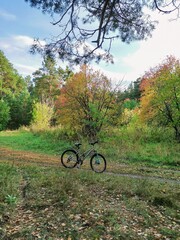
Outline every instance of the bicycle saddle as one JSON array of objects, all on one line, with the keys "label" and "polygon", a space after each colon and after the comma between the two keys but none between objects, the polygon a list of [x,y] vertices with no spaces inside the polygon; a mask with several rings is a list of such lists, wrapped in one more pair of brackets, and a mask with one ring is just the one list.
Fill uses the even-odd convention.
[{"label": "bicycle saddle", "polygon": [[75,146],[79,148],[82,144],[80,143],[75,143]]}]

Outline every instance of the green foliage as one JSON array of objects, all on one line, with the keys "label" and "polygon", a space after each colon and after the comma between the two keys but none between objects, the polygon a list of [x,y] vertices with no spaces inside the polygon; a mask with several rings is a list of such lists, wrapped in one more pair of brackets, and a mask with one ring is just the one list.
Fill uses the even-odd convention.
[{"label": "green foliage", "polygon": [[125,108],[121,115],[120,119],[119,120],[119,125],[123,126],[126,125],[127,125],[133,122],[134,120],[135,118],[136,120],[137,115],[134,111],[127,108]]},{"label": "green foliage", "polygon": [[14,96],[6,98],[7,103],[8,102],[10,109],[10,119],[7,126],[8,126],[9,129],[17,129],[22,126],[27,126],[30,124],[32,117],[32,101],[30,96],[28,92],[22,92],[22,93],[16,96]]},{"label": "green foliage", "polygon": [[64,70],[60,67],[58,67],[57,69],[55,60],[51,57],[49,56],[45,58],[43,64],[42,62],[42,67],[33,73],[33,77],[30,88],[31,88],[31,94],[34,99],[39,102],[44,103],[52,107],[54,107],[54,103],[60,93],[60,89],[62,86],[66,81],[73,73],[72,72],[67,66],[65,70]]},{"label": "green foliage", "polygon": [[5,202],[10,205],[12,205],[16,204],[17,200],[17,197],[12,195],[10,195],[8,194],[5,198]]},{"label": "green foliage", "polygon": [[104,154],[107,158],[113,161],[118,162],[123,162],[127,164],[132,164],[130,163],[138,164],[142,163],[142,164],[150,166],[159,166],[178,167],[180,164],[180,145],[173,140],[173,131],[169,128],[150,126],[138,124],[137,120],[132,122],[125,126],[117,128],[113,127],[107,128],[106,132],[101,132],[100,137],[101,141],[103,142],[101,147]]},{"label": "green foliage", "polygon": [[135,100],[133,101],[138,102],[140,99],[141,95],[140,86],[141,82],[141,78],[139,78],[135,81],[130,83],[127,89],[126,89],[122,92],[123,91],[118,92],[117,96],[120,101],[125,100],[130,100],[131,103],[131,100]]},{"label": "green foliage", "polygon": [[50,126],[50,122],[52,118],[53,114],[53,109],[51,108],[46,104],[39,103],[35,103],[33,107],[32,118],[33,118],[31,126],[32,129],[42,130],[48,128]]},{"label": "green foliage", "polygon": [[139,106],[139,102],[138,101],[133,99],[134,100],[128,100],[124,101],[123,107],[126,109],[132,110],[133,109],[134,109]]},{"label": "green foliage", "polygon": [[[31,102],[29,93],[27,91],[28,83],[27,79],[25,80],[18,74],[17,70],[13,68],[12,64],[7,59],[2,51],[0,51],[0,99],[1,111],[0,113],[1,117],[0,126],[1,124],[0,129],[10,128],[11,129],[16,129],[23,125],[29,125],[29,124],[31,120]],[[2,98],[4,101],[4,103],[1,102]]]},{"label": "green foliage", "polygon": [[180,61],[171,56],[164,61],[164,62],[158,66],[152,69],[146,73],[141,84],[141,88],[143,91],[143,95],[141,99],[141,109],[140,116],[143,121],[152,123],[153,122],[157,123],[162,126],[169,126],[173,128],[175,132],[176,139],[180,142]]},{"label": "green foliage", "polygon": [[25,89],[26,85],[24,79],[18,74],[17,70],[14,69],[12,65],[5,56],[3,52],[1,50],[0,53],[0,99],[5,98],[3,97],[15,95],[19,93],[23,90]]},{"label": "green foliage", "polygon": [[0,100],[0,131],[6,129],[6,128],[8,124],[8,122],[10,118],[10,108],[8,104],[2,100]]}]

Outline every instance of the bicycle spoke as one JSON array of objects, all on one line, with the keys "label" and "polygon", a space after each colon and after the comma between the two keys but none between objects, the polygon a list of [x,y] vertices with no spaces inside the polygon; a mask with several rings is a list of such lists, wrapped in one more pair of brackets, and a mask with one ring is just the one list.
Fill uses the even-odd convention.
[{"label": "bicycle spoke", "polygon": [[69,168],[73,168],[77,165],[78,161],[77,155],[75,151],[73,150],[66,150],[61,156],[61,161],[64,167]]},{"label": "bicycle spoke", "polygon": [[97,154],[93,155],[90,161],[90,163],[92,170],[98,173],[101,173],[105,171],[106,167],[106,161],[104,157],[100,154]]}]

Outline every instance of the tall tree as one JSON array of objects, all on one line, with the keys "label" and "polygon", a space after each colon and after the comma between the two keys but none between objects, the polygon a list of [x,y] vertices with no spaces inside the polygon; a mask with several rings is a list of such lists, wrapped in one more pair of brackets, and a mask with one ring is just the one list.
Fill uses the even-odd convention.
[{"label": "tall tree", "polygon": [[26,86],[24,79],[19,75],[17,71],[8,60],[5,56],[3,52],[0,49],[0,99],[2,99],[7,96],[12,95],[10,96],[18,94],[23,90],[27,87]]},{"label": "tall tree", "polygon": [[167,125],[173,127],[175,131],[176,137],[180,142],[180,61],[171,56],[166,59],[163,63],[147,72],[143,78],[141,85],[142,94],[141,103],[141,117],[146,121],[155,121],[162,125]]},{"label": "tall tree", "polygon": [[52,107],[54,106],[54,102],[56,98],[59,94],[60,88],[63,80],[62,79],[60,73],[60,69],[57,69],[56,67],[56,63],[54,59],[50,57],[46,57],[43,63],[42,64],[42,68],[41,68],[33,73],[33,83],[34,87],[33,88],[33,94],[36,99],[43,104],[46,104]]},{"label": "tall tree", "polygon": [[98,72],[94,71],[85,65],[81,69],[81,71],[77,73],[69,79],[61,91],[61,94],[59,98],[56,103],[56,109],[57,115],[61,124],[65,126],[85,134],[86,136],[95,137],[96,135],[101,129],[103,125],[107,120],[108,116],[108,112],[110,108],[113,104],[113,97],[111,83],[105,76]]},{"label": "tall tree", "polygon": [[[36,42],[32,50],[44,51],[46,53],[58,53],[61,59],[64,59],[74,63],[75,60],[78,63],[82,61],[86,62],[94,58],[98,61],[102,58],[108,60],[112,60],[110,53],[111,44],[115,38],[119,38],[124,42],[128,43],[134,40],[138,40],[145,39],[150,36],[152,31],[155,27],[155,23],[151,20],[149,15],[144,12],[145,8],[156,9],[159,11],[166,13],[179,10],[178,0],[161,1],[157,0],[149,0],[147,1],[139,0],[65,0],[24,0],[30,3],[31,6],[42,10],[43,13],[47,13],[53,16],[53,25],[60,27],[60,32],[52,40],[42,47],[39,44],[38,39]],[[96,51],[99,49],[103,49],[103,51]]]}]

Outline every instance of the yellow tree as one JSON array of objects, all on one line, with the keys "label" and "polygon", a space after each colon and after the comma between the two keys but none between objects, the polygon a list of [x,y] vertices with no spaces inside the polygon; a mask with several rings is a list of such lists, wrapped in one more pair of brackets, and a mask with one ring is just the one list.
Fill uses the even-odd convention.
[{"label": "yellow tree", "polygon": [[103,125],[108,119],[108,110],[112,107],[114,95],[112,91],[112,88],[110,80],[108,80],[106,76],[97,71],[94,71],[85,65],[83,65],[80,71],[72,76],[66,83],[64,87],[62,88],[60,96],[56,103],[56,113],[61,124],[76,131],[80,132],[91,137],[95,137],[101,129]]},{"label": "yellow tree", "polygon": [[159,124],[169,126],[174,128],[176,137],[180,142],[180,64],[179,60],[175,59],[174,57],[170,56],[164,62],[158,66],[152,69],[144,75],[141,85],[142,94],[141,101],[141,112],[140,117],[145,121],[155,121]]}]

